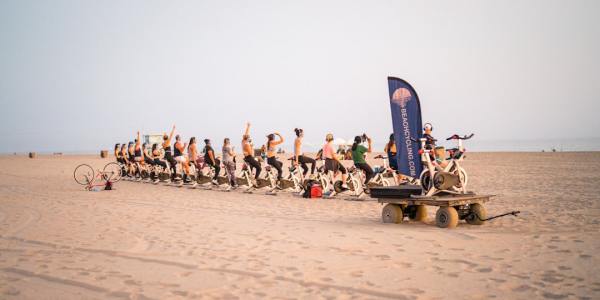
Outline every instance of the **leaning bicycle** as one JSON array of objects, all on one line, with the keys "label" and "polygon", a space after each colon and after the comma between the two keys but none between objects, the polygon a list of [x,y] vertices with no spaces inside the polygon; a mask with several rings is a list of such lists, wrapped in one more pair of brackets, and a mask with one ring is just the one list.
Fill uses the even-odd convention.
[{"label": "leaning bicycle", "polygon": [[111,162],[106,164],[102,170],[95,171],[90,165],[86,164],[82,164],[76,167],[73,174],[75,181],[79,184],[84,186],[85,190],[90,191],[97,187],[104,187],[105,190],[109,190],[112,189],[112,185],[117,182],[121,179],[122,171],[122,166],[115,162]]}]

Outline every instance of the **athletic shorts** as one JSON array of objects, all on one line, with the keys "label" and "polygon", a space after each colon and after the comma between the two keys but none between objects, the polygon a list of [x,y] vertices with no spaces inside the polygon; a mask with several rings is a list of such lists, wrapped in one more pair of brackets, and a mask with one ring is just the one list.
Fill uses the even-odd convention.
[{"label": "athletic shorts", "polygon": [[137,162],[139,162],[143,161],[142,157],[138,156],[137,156],[133,159]]},{"label": "athletic shorts", "polygon": [[333,159],[326,159],[325,162],[325,171],[331,171],[335,173],[335,172],[339,171],[343,174],[346,174],[346,168],[335,160]]},{"label": "athletic shorts", "polygon": [[183,163],[187,162],[187,158],[184,156],[176,156],[175,159],[177,162]]}]

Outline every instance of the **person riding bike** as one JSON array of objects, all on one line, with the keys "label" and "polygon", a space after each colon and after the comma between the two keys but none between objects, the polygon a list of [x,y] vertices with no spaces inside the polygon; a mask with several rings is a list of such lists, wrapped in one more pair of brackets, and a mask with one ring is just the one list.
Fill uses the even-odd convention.
[{"label": "person riding bike", "polygon": [[153,159],[152,160],[151,150],[147,147],[147,143],[143,143],[142,146],[142,151],[145,163],[151,166],[155,165],[155,163]]},{"label": "person riding bike", "polygon": [[325,169],[324,167],[325,173],[329,171],[333,172],[333,180],[337,175],[337,171],[341,172],[342,176],[342,188],[348,189],[346,182],[346,177],[347,171],[346,169],[339,160],[336,154],[335,150],[333,146],[333,141],[334,139],[333,134],[330,133],[326,135],[326,144],[323,146],[321,154],[324,159],[325,157]]},{"label": "person riding bike", "polygon": [[242,148],[244,157],[244,161],[247,163],[248,167],[255,170],[255,179],[258,179],[262,169],[260,164],[254,157],[254,153],[251,139],[249,133],[250,127],[250,123],[246,123],[245,133],[242,138]]},{"label": "person riding bike", "polygon": [[186,156],[185,155],[185,150],[187,146],[188,145],[181,142],[181,138],[180,135],[176,135],[175,139],[176,141],[174,145],[174,159],[179,163],[180,163],[184,171],[184,177],[183,179],[185,183],[187,183],[191,181],[189,176],[190,174],[190,170],[188,160]]},{"label": "person riding bike", "polygon": [[160,152],[158,148],[158,143],[157,145],[156,143],[152,145],[151,156],[153,159],[155,164],[161,166],[162,166],[162,168],[166,170],[167,169],[167,165],[166,161],[163,160],[162,161]]},{"label": "person riding bike", "polygon": [[122,143],[120,149],[120,157],[124,165],[123,167],[125,171],[124,175],[125,174],[129,174],[129,165],[128,156],[127,145],[126,143]]},{"label": "person riding bike", "polygon": [[397,161],[396,159],[397,151],[396,147],[394,133],[390,134],[389,140],[385,147],[384,146],[384,151],[387,155],[388,160],[390,168],[397,172],[398,168]]},{"label": "person riding bike", "polygon": [[142,166],[144,165],[144,155],[143,150],[141,144],[140,137],[140,133],[138,130],[137,134],[137,138],[135,139],[134,154],[134,158],[135,162]]},{"label": "person riding bike", "polygon": [[316,167],[316,161],[313,159],[304,155],[302,151],[302,142],[304,135],[303,129],[296,128],[294,129],[296,136],[294,143],[294,165],[297,166],[300,164],[303,170],[303,177],[308,173],[308,168],[307,164],[311,164],[311,175],[313,175]]},{"label": "person riding bike", "polygon": [[[352,159],[356,167],[361,170],[365,172],[365,179],[364,183],[365,191],[366,193],[368,190],[368,183],[374,176],[374,172],[370,165],[365,160],[366,153],[372,153],[372,143],[370,138],[363,134],[363,136],[356,136],[354,140],[351,150],[352,154]],[[365,138],[368,143],[368,148],[362,145],[361,144]]]},{"label": "person riding bike", "polygon": [[139,171],[135,164],[136,163],[135,156],[135,146],[134,142],[130,141],[128,144],[128,157],[127,155],[130,174],[131,175],[138,175]]},{"label": "person riding bike", "polygon": [[190,162],[194,164],[194,165],[198,171],[201,171],[203,167],[204,161],[198,153],[197,145],[195,137],[191,137],[188,146],[188,154]]},{"label": "person riding bike", "polygon": [[116,143],[114,149],[114,153],[116,162],[123,164],[123,161],[121,157],[120,148],[120,143]]},{"label": "person riding bike", "polygon": [[[283,176],[283,171],[282,169],[283,163],[277,160],[276,153],[276,146],[284,142],[284,138],[277,132],[267,135],[266,153],[267,159],[267,163],[273,167],[277,170],[277,181],[281,180]],[[275,136],[279,136],[279,140],[275,141]]]},{"label": "person riding bike", "polygon": [[237,187],[235,172],[236,167],[235,162],[235,154],[231,145],[230,144],[230,138],[225,138],[223,143],[222,152],[222,156],[224,167],[226,168],[229,179],[230,186],[233,188]]},{"label": "person riding bike", "polygon": [[205,139],[204,142],[205,142],[205,146],[203,151],[204,153],[204,160],[208,165],[213,167],[214,169],[214,175],[212,179],[212,183],[214,184],[218,184],[217,178],[218,178],[220,171],[220,161],[215,157],[215,153],[211,145],[211,143],[209,139]]},{"label": "person riding bike", "polygon": [[173,179],[176,173],[176,167],[177,163],[173,157],[172,153],[171,142],[172,139],[175,131],[175,125],[173,125],[173,127],[169,135],[165,134],[164,132],[162,146],[164,153],[164,157],[166,161],[170,164],[171,172]]}]

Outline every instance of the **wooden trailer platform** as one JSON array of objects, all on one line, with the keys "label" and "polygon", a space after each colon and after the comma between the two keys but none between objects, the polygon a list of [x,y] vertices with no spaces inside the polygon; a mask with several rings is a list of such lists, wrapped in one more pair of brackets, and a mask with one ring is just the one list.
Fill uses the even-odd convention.
[{"label": "wooden trailer platform", "polygon": [[385,204],[382,211],[382,221],[385,223],[402,223],[405,218],[417,221],[424,221],[427,217],[427,206],[434,206],[438,207],[435,220],[438,227],[443,228],[453,228],[457,226],[459,220],[464,220],[468,223],[474,225],[482,225],[487,217],[487,213],[483,204],[489,201],[495,195],[478,195],[474,193],[460,194],[447,194],[427,197],[404,191],[399,192],[397,197],[394,196],[395,190],[388,189],[373,193],[370,197],[377,198],[378,203]]}]

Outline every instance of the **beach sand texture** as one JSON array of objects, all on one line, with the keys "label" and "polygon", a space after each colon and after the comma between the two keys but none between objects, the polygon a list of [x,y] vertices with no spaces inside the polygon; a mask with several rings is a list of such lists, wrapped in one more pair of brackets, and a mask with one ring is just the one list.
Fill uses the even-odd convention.
[{"label": "beach sand texture", "polygon": [[453,299],[596,299],[600,298],[600,153],[471,153],[463,164],[470,176],[470,190],[499,195],[486,205],[489,216],[513,210],[522,210],[520,217],[504,217],[478,227],[461,222],[456,229],[439,229],[433,224],[434,208],[429,206],[429,223],[381,224],[381,205],[374,201],[348,201],[340,199],[304,199],[285,194],[275,196],[189,189],[132,182],[118,182],[114,191],[88,192],[74,182],[72,172],[79,163],[88,163],[97,168],[111,160],[92,156],[39,156],[35,159],[19,156],[0,156],[0,299],[120,299],[251,298],[306,299],[334,298]]}]

